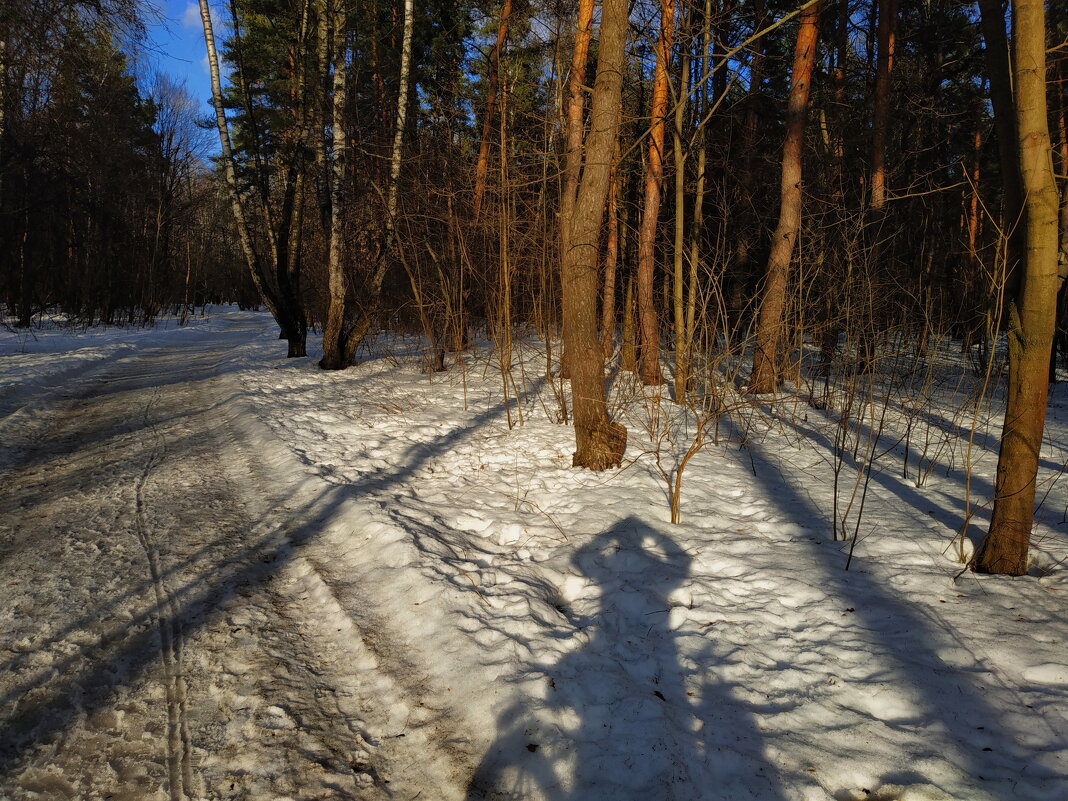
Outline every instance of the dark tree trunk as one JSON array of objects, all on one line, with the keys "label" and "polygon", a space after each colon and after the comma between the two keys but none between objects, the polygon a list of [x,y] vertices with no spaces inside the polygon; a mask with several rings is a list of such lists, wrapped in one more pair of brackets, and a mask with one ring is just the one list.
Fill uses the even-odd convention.
[{"label": "dark tree trunk", "polygon": [[604,382],[604,362],[597,332],[598,261],[600,236],[609,184],[609,174],[619,126],[619,109],[625,61],[625,46],[628,27],[628,5],[626,0],[603,0],[597,74],[593,91],[590,124],[585,151],[585,165],[572,220],[562,220],[561,224],[571,224],[570,244],[563,263],[564,337],[570,360],[576,446],[572,465],[596,470],[604,470],[620,464],[627,440],[626,428],[608,418]]}]

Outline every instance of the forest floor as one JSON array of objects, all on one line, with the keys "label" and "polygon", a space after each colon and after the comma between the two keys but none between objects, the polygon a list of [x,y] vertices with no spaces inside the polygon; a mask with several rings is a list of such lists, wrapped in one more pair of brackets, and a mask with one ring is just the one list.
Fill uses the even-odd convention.
[{"label": "forest floor", "polygon": [[[507,396],[495,352],[487,343],[451,360],[448,373],[427,373],[418,339],[382,340],[350,371],[323,374],[311,359],[286,360],[268,316],[221,309],[188,325],[142,330],[0,332],[0,797],[7,799],[250,799],[664,801],[1063,801],[1068,798],[1068,405],[1068,387],[1055,385],[1043,454],[1032,575],[1012,579],[962,574],[958,556],[986,526],[996,454],[997,403],[968,403],[967,368],[949,346],[910,392],[889,390],[852,424],[794,394],[756,403],[729,392],[681,479],[681,524],[671,524],[667,481],[697,437],[693,411],[616,378],[612,412],[631,430],[624,468],[599,475],[570,468],[573,429],[559,423],[558,385],[545,376],[544,353],[534,342],[515,348]],[[963,544],[954,542],[967,505],[973,526]],[[856,542],[833,540],[836,527]]]}]

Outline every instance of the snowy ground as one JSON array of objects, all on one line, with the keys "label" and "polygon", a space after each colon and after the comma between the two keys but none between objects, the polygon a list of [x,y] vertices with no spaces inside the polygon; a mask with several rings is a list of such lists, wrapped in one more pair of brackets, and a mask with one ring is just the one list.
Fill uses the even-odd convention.
[{"label": "snowy ground", "polygon": [[[984,529],[994,465],[996,407],[965,407],[949,370],[892,399],[892,414],[855,426],[838,480],[840,518],[858,535],[853,562],[845,572],[848,543],[832,541],[836,423],[829,414],[789,400],[762,408],[733,397],[712,441],[685,467],[680,525],[671,525],[665,479],[693,438],[694,421],[670,402],[615,381],[613,407],[631,431],[625,468],[604,475],[571,470],[572,430],[562,424],[540,350],[516,350],[506,407],[498,364],[488,348],[476,349],[444,374],[426,375],[418,341],[382,343],[354,370],[326,375],[309,360],[286,360],[265,316],[223,310],[188,327],[138,332],[40,332],[34,340],[0,333],[0,797],[16,799],[558,799],[570,801],[1068,800],[1068,493],[1068,394],[1055,389],[1044,458],[1034,575],[1013,579],[961,575],[953,538],[965,512],[965,463],[971,463],[970,503],[975,531]],[[857,524],[864,452],[879,452]]]}]

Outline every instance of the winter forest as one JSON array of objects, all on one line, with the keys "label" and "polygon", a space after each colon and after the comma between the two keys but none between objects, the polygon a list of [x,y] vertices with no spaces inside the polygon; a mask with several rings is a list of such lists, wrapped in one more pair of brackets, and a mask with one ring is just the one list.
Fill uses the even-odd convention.
[{"label": "winter forest", "polygon": [[[0,798],[23,799],[562,801],[1054,801],[1068,799],[1068,114],[1068,8],[1059,0],[195,0],[156,6],[137,0],[3,0],[0,36]],[[195,33],[203,87],[151,66],[157,29],[177,13]]]}]

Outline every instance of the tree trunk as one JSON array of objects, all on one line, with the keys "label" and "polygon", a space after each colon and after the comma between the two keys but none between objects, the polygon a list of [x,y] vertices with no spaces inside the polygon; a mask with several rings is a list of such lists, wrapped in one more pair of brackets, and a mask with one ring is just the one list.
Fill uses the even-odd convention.
[{"label": "tree trunk", "polygon": [[978,0],[990,88],[990,96],[998,144],[1004,200],[1002,227],[1008,234],[1008,263],[1006,268],[1004,293],[1007,300],[1017,293],[1019,267],[1024,257],[1023,189],[1021,184],[1020,165],[1016,147],[1016,123],[1014,115],[1013,85],[1008,44],[1005,29],[1005,3],[1001,0]]},{"label": "tree trunk", "polygon": [[636,374],[638,368],[637,364],[634,311],[634,288],[635,282],[633,274],[628,274],[625,287],[621,328],[621,342],[620,365],[622,370]]},{"label": "tree trunk", "polygon": [[[582,160],[583,121],[585,76],[590,44],[594,6],[593,0],[580,0],[577,19],[577,25],[570,71],[565,121],[565,152],[564,183],[560,203],[561,221],[571,220],[577,196]],[[562,264],[568,247],[569,225],[560,224],[560,263]]]},{"label": "tree trunk", "polygon": [[565,345],[570,353],[571,380],[576,441],[573,466],[603,471],[620,464],[626,444],[627,430],[608,418],[604,384],[604,362],[597,336],[597,305],[599,240],[609,183],[610,166],[618,135],[622,82],[625,65],[625,46],[628,27],[628,4],[626,0],[603,0],[597,73],[592,98],[590,128],[585,151],[585,167],[581,180],[573,219],[560,221],[571,226],[568,249],[562,271],[564,308],[563,329]]},{"label": "tree trunk", "polygon": [[669,82],[668,71],[673,40],[674,20],[674,0],[661,0],[661,25],[656,47],[656,60],[653,91],[650,107],[650,126],[642,219],[640,224],[637,260],[637,285],[640,346],[640,377],[644,385],[659,385],[663,383],[659,362],[659,330],[654,298],[655,250],[663,175],[663,163]]},{"label": "tree trunk", "polygon": [[[577,24],[572,56],[564,122],[564,144],[565,150],[564,181],[560,196],[559,261],[561,268],[569,246],[570,225],[576,201],[582,162],[584,96],[585,76],[591,37],[594,0],[580,0],[577,17]],[[561,376],[570,379],[569,354],[565,343],[561,359]]]},{"label": "tree trunk", "polygon": [[618,197],[619,192],[618,171],[618,147],[610,170],[604,279],[602,297],[601,336],[602,352],[605,359],[610,358],[614,349],[616,294],[616,281],[619,244]]},{"label": "tree trunk", "polygon": [[356,350],[367,334],[377,311],[382,288],[395,238],[398,209],[399,183],[403,154],[403,142],[406,130],[414,17],[413,0],[405,0],[400,73],[396,117],[390,163],[389,182],[386,204],[385,238],[381,254],[368,284],[361,314],[356,322],[345,335],[342,356],[345,364],[352,362]]},{"label": "tree trunk", "polygon": [[971,565],[978,572],[1020,575],[1027,571],[1028,549],[1033,519],[1037,469],[1042,440],[1048,388],[1048,365],[1054,326],[1057,289],[1058,201],[1053,171],[1047,114],[1045,52],[1045,12],[1043,0],[1015,0],[1013,7],[1014,77],[1019,165],[1025,197],[1026,248],[1019,303],[1011,303],[1008,334],[1009,364],[1005,419],[998,462],[994,506],[989,530]]},{"label": "tree trunk", "polygon": [[492,124],[496,107],[499,82],[499,64],[501,52],[507,37],[507,33],[512,7],[512,0],[504,0],[495,44],[490,54],[488,68],[488,85],[486,103],[482,126],[480,146],[476,166],[473,199],[473,215],[476,222],[479,216],[485,191],[488,169],[490,144],[492,136]]},{"label": "tree trunk", "polygon": [[[695,338],[697,301],[699,282],[698,269],[703,234],[707,155],[706,141],[704,128],[707,121],[703,120],[698,127],[696,144],[697,150],[696,183],[694,195],[694,208],[690,239],[688,274],[689,291],[687,297],[685,316],[685,342],[692,359]],[[703,19],[703,27],[700,64],[701,76],[700,81],[701,91],[698,96],[705,100],[701,112],[708,107],[708,85],[711,68],[710,50],[711,36],[711,0],[704,0]]]},{"label": "tree trunk", "polygon": [[[690,52],[687,48],[681,57],[679,82],[674,114],[673,139],[675,205],[672,296],[673,320],[675,329],[674,386],[676,403],[684,403],[689,382],[690,356],[689,347],[686,337],[685,312],[685,279],[684,275],[685,249],[685,183],[686,163],[688,154],[683,144],[683,131],[690,85]],[[686,10],[681,39],[687,42],[691,12]]]},{"label": "tree trunk", "polygon": [[809,93],[819,29],[818,25],[821,2],[816,2],[802,13],[794,55],[787,115],[787,129],[782,158],[781,203],[778,223],[773,235],[757,325],[753,369],[748,390],[750,394],[775,393],[779,383],[778,353],[784,326],[783,318],[790,265],[801,222],[802,190],[802,148]]},{"label": "tree trunk", "polygon": [[1057,101],[1057,110],[1055,118],[1058,131],[1058,161],[1062,184],[1060,206],[1060,233],[1059,276],[1062,283],[1068,278],[1068,67],[1068,58],[1063,55],[1058,59],[1054,82]]},{"label": "tree trunk", "polygon": [[270,311],[275,320],[282,324],[278,300],[266,279],[262,262],[254,246],[250,228],[241,199],[235,173],[233,152],[225,112],[218,59],[209,7],[207,0],[199,0],[199,4],[206,47],[212,91],[212,98],[220,144],[224,174],[241,248],[246,260],[250,275],[261,300]]},{"label": "tree trunk", "polygon": [[[327,142],[326,113],[321,128],[321,157],[324,181],[328,184],[326,195],[327,211],[325,228],[328,242],[328,256],[327,261],[329,304],[323,334],[323,355],[319,364],[321,368],[334,370],[343,369],[350,363],[344,359],[344,328],[346,288],[342,262],[343,254],[343,184],[347,146],[347,135],[344,129],[347,93],[347,74],[345,8],[344,2],[331,2],[329,15],[333,29],[329,42],[333,61],[330,97],[330,148]],[[328,34],[326,1],[320,0],[320,67],[323,71],[324,89],[326,80]],[[324,113],[327,104],[324,97]]]},{"label": "tree trunk", "polygon": [[895,36],[897,12],[897,0],[878,0],[878,54],[874,94],[872,151],[871,209],[876,212],[884,211],[886,200],[886,150],[890,112],[890,91],[895,45]]}]

